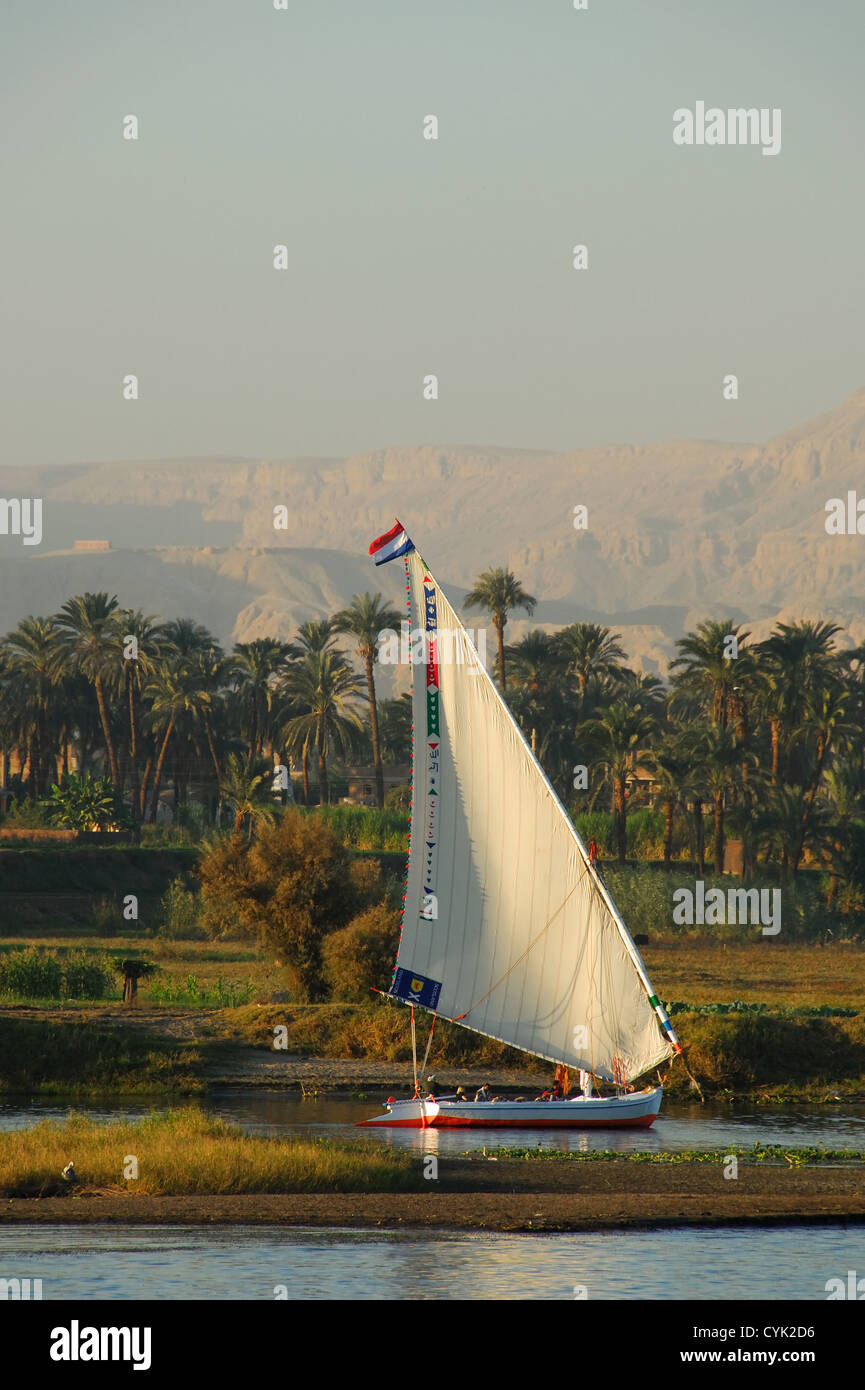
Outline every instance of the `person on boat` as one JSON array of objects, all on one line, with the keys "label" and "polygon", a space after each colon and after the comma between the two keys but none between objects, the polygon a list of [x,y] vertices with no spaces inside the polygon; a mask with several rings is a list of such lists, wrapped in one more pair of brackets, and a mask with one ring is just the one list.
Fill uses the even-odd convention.
[{"label": "person on boat", "polygon": [[593,1094],[592,1073],[581,1069],[579,1074],[580,1076],[580,1086],[584,1097],[591,1098]]},{"label": "person on boat", "polygon": [[436,1094],[444,1093],[444,1086],[439,1086],[435,1074],[427,1078],[427,1084],[429,1088],[429,1093],[425,1098],[429,1100],[436,1100]]},{"label": "person on boat", "polygon": [[462,1086],[457,1086],[456,1097],[457,1102],[468,1102],[468,1097]]},{"label": "person on boat", "polygon": [[561,1081],[557,1077],[547,1089],[534,1099],[547,1101],[564,1099],[564,1093]]},{"label": "person on boat", "polygon": [[484,1083],[480,1089],[476,1092],[474,1099],[475,1102],[486,1102],[491,1100],[491,1096],[489,1083]]}]

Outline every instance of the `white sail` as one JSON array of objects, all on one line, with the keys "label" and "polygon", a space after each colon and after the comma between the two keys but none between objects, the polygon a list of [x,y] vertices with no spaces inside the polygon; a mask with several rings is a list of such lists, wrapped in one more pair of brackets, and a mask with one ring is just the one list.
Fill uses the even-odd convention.
[{"label": "white sail", "polygon": [[405,557],[412,629],[424,631],[427,663],[413,665],[414,752],[412,829],[403,924],[391,994],[535,1055],[621,1083],[631,1080],[679,1050],[678,1041],[653,993],[640,957],[577,833],[483,665],[464,627],[414,548]]}]

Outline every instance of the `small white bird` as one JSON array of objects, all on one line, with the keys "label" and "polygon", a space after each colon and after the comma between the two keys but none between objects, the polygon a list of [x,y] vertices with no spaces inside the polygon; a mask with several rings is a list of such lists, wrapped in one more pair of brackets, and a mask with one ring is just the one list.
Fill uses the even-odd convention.
[{"label": "small white bird", "polygon": [[77,1181],[74,1169],[74,1164],[71,1160],[62,1171],[62,1175],[68,1182],[73,1183]]}]

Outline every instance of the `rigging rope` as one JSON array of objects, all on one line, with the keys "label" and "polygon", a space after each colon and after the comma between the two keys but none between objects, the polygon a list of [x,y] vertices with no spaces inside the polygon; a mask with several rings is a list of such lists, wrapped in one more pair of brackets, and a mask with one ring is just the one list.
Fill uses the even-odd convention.
[{"label": "rigging rope", "polygon": [[414,1098],[418,1098],[419,1094],[417,1060],[416,1037],[415,1010],[414,1004],[411,1007],[411,1029],[412,1051],[414,1082]]},{"label": "rigging rope", "polygon": [[574,893],[580,885],[581,880],[579,878],[570,891],[544,926],[519,957],[487,992],[469,1006],[464,1013],[456,1017],[453,1021],[460,1021],[466,1018],[471,1011],[484,1001],[506,980],[521,963],[549,928]]},{"label": "rigging rope", "polygon": [[424,1076],[430,1051],[437,1015],[433,1014],[432,1022],[429,1033],[426,1049],[420,1071],[421,1078]]}]

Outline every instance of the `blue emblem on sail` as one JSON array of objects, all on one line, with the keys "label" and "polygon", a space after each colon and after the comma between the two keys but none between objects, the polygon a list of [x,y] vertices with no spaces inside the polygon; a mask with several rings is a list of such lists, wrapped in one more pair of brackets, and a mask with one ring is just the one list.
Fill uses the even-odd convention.
[{"label": "blue emblem on sail", "polygon": [[429,979],[401,967],[396,971],[390,994],[410,1004],[416,1004],[427,1009],[436,1010],[442,986],[441,982]]}]

